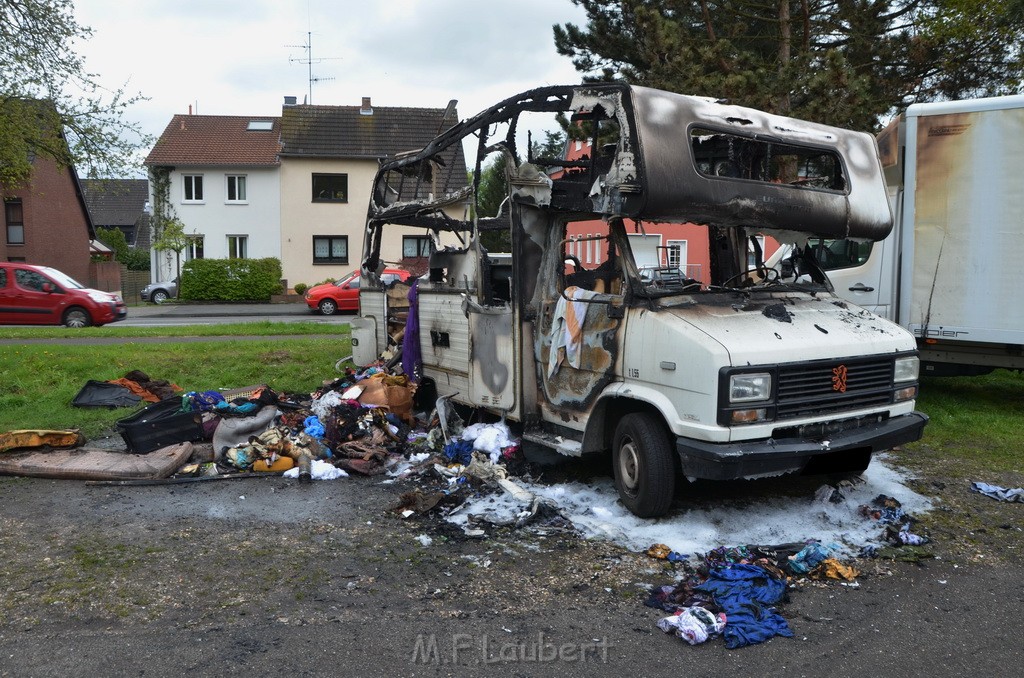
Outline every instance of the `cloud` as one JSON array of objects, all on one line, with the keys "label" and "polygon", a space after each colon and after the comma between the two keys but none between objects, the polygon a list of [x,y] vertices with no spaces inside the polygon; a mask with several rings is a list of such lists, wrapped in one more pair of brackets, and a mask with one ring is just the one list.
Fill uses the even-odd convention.
[{"label": "cloud", "polygon": [[[459,99],[459,114],[464,118],[512,95],[537,86],[580,81],[569,60],[554,53],[551,24],[582,20],[582,11],[568,0],[392,0],[386,3],[346,0],[309,0],[289,3],[265,0],[211,2],[200,0],[116,2],[112,0],[76,0],[76,15],[82,24],[94,28],[94,38],[77,47],[89,71],[99,74],[99,81],[113,90],[129,82],[128,88],[151,98],[129,110],[129,119],[140,123],[149,134],[159,135],[175,113],[194,112],[223,115],[279,115],[284,95],[310,96],[309,72],[321,80],[312,86],[312,102],[317,104],[356,105],[368,95],[377,106],[444,107],[451,98]],[[311,37],[313,65],[303,63],[309,54],[303,47]]]}]

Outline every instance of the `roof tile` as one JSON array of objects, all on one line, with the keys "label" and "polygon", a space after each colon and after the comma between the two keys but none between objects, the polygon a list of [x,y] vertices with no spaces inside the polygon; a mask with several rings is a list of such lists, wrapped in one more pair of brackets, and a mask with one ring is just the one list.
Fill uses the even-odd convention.
[{"label": "roof tile", "polygon": [[[174,116],[146,158],[145,164],[150,165],[258,166],[278,166],[279,160],[281,119],[277,117],[261,116],[234,116],[180,115]],[[249,123],[256,120],[273,122],[272,129],[268,131],[248,130]]]},{"label": "roof tile", "polygon": [[458,122],[458,115],[453,109],[445,120],[445,108],[374,107],[371,114],[363,114],[360,106],[336,106],[301,105],[284,108],[281,128],[282,156],[304,156],[342,158],[380,158],[420,149],[441,132]]}]

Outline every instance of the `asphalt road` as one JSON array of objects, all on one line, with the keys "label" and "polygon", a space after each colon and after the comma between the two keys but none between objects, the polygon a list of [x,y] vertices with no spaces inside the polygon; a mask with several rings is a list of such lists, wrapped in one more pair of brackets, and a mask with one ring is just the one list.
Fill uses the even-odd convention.
[{"label": "asphalt road", "polygon": [[[567,534],[545,536],[525,531],[494,534],[487,540],[466,540],[430,518],[399,519],[390,509],[412,483],[381,484],[380,478],[351,478],[303,485],[277,478],[152,487],[89,486],[81,482],[0,477],[0,676],[193,675],[407,676],[722,676],[912,676],[1017,675],[1024,660],[1024,638],[1018,629],[1024,590],[1024,565],[1004,535],[1024,524],[1023,507],[970,497],[972,510],[983,516],[997,506],[1006,510],[967,538],[977,546],[952,548],[950,533],[934,542],[939,558],[919,564],[865,562],[856,588],[835,582],[798,586],[782,610],[796,635],[731,652],[718,640],[694,648],[654,627],[662,613],[643,606],[642,584],[671,584],[672,572],[642,555]],[[128,317],[157,324],[283,319],[347,322],[349,316],[317,317],[298,304],[132,307]]]},{"label": "asphalt road", "polygon": [[782,610],[796,636],[730,651],[718,639],[694,648],[654,626],[662,613],[643,606],[643,584],[670,584],[672,574],[658,562],[599,541],[525,531],[498,533],[483,541],[459,537],[431,518],[400,519],[389,509],[411,483],[381,484],[380,478],[355,477],[304,485],[278,478],[157,487],[102,487],[71,481],[0,478],[0,575],[0,676],[193,675],[404,676],[756,676],[815,677],[1017,675],[1024,655],[1018,626],[1023,589],[1021,565],[947,555],[923,565],[877,563],[854,587],[833,583],[798,586]]}]

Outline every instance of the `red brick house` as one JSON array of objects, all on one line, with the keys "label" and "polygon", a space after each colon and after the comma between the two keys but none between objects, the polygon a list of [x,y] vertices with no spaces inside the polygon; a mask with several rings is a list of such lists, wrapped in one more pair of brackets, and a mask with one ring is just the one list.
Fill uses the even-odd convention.
[{"label": "red brick house", "polygon": [[73,167],[62,167],[50,158],[39,156],[34,159],[31,176],[27,183],[18,187],[0,186],[4,209],[4,232],[0,240],[0,259],[7,261],[19,261],[58,268],[85,285],[95,284],[95,272],[90,265],[90,241],[95,235],[77,174]]}]

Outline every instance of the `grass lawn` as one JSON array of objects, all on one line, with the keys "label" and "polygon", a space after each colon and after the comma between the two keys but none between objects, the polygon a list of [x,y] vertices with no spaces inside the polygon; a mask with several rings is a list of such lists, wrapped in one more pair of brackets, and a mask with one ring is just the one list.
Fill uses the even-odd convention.
[{"label": "grass lawn", "polygon": [[[81,428],[87,436],[108,430],[116,420],[132,414],[131,409],[104,410],[72,408],[70,402],[87,380],[115,379],[136,368],[153,378],[169,380],[187,390],[229,389],[263,382],[280,391],[309,392],[336,375],[333,369],[335,361],[351,352],[348,325],[259,322],[226,325],[152,328],[110,327],[69,330],[65,328],[0,328],[0,338],[37,338],[101,336],[129,338],[159,336],[170,337],[168,343],[127,343],[112,345],[59,345],[15,344],[0,347],[0,431],[24,428]],[[1024,375],[999,369],[989,376],[957,378],[924,378],[917,407],[931,417],[923,440],[896,452],[897,461],[913,469],[954,479],[998,478],[1024,475],[1020,438],[1024,416]],[[230,337],[285,335],[289,338],[235,341]],[[173,342],[174,337],[210,337],[200,342]],[[311,334],[337,334],[337,339],[303,338]]]},{"label": "grass lawn", "polygon": [[[120,378],[130,370],[141,370],[154,379],[166,379],[187,391],[235,388],[263,383],[283,392],[310,392],[337,375],[333,366],[338,359],[351,353],[349,335],[329,326],[311,324],[319,334],[338,333],[338,339],[304,338],[305,326],[289,323],[250,323],[227,326],[184,328],[86,328],[90,334],[117,332],[117,336],[152,336],[156,334],[197,335],[212,329],[217,336],[199,342],[129,343],[106,345],[21,344],[0,346],[0,430],[79,428],[88,437],[110,430],[114,422],[137,411],[130,408],[104,409],[71,407],[71,401],[88,380],[102,381]],[[299,335],[263,340],[231,340],[231,336],[291,334],[297,329]],[[56,329],[22,330],[32,337],[47,336]],[[82,335],[82,329],[70,335]]]},{"label": "grass lawn", "polygon": [[912,468],[957,479],[977,480],[979,474],[997,478],[1001,474],[1024,474],[1024,455],[1021,443],[1024,418],[1024,374],[997,369],[993,374],[977,377],[940,378],[934,377],[923,379],[917,407],[931,417],[922,441],[911,446],[899,456],[901,462]]}]

